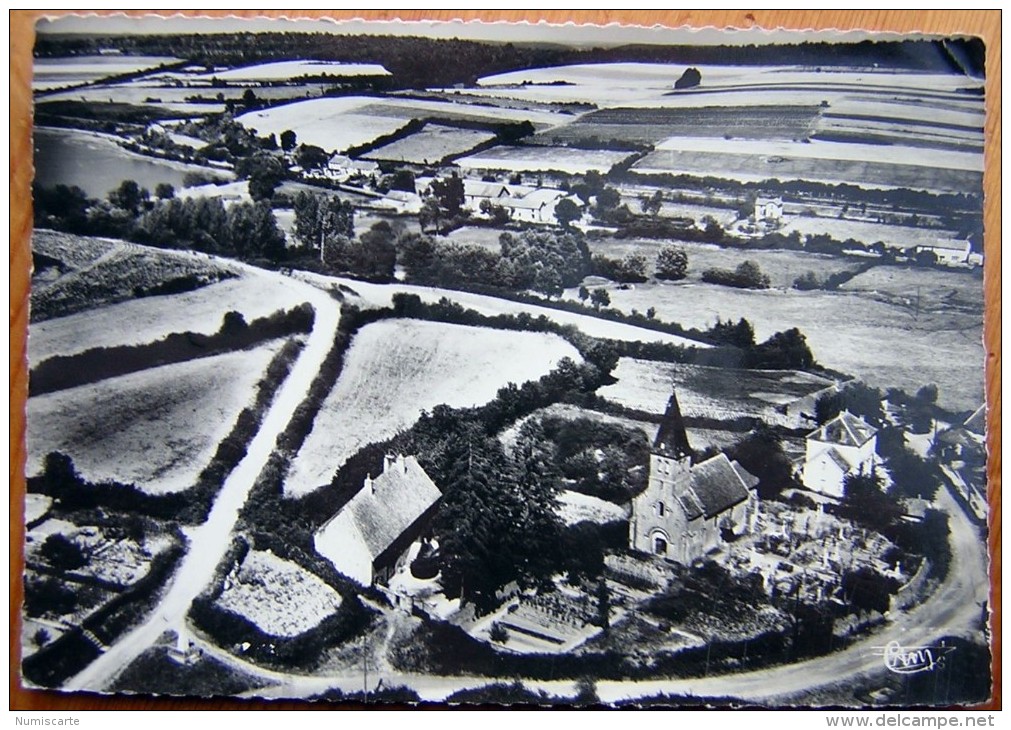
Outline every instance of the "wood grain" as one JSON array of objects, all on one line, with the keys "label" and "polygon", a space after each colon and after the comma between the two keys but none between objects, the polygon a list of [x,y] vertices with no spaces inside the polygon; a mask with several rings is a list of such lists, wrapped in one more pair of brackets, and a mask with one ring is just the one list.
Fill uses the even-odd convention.
[{"label": "wood grain", "polygon": [[[288,17],[387,20],[468,20],[651,25],[729,28],[848,29],[976,35],[986,41],[986,143],[985,278],[986,314],[984,326],[988,412],[990,531],[994,667],[993,699],[982,708],[1001,709],[1001,420],[1001,299],[1000,200],[1001,158],[1001,42],[1000,11],[879,11],[875,10],[739,11],[556,11],[416,11],[372,10],[358,11],[206,11],[201,16],[227,15],[243,17],[283,16]],[[248,701],[217,699],[118,697],[25,690],[19,685],[20,644],[20,602],[22,594],[25,401],[28,381],[25,354],[30,257],[32,153],[31,140],[31,51],[34,40],[34,24],[37,17],[64,15],[68,11],[10,11],[10,187],[11,191],[10,310],[10,709],[37,710],[133,710],[212,709],[235,710],[289,709],[350,709],[351,705],[323,706],[309,703]],[[172,10],[128,11],[132,15],[180,13]]]}]

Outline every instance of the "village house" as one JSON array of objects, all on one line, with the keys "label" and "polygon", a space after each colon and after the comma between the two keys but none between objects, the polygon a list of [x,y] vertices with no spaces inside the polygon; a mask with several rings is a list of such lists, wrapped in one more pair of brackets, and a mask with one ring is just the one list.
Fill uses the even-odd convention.
[{"label": "village house", "polygon": [[937,458],[940,467],[957,491],[980,519],[985,519],[988,507],[986,488],[987,477],[986,472],[987,454],[985,433],[986,429],[986,406],[981,406],[969,418],[938,433],[932,447],[932,452]]},{"label": "village house", "polygon": [[[547,224],[558,224],[554,214],[555,207],[561,199],[568,198],[581,207],[581,201],[561,190],[554,188],[510,184],[463,178],[464,192],[464,208],[475,214],[482,214],[481,205],[486,202],[491,205],[498,206],[506,210],[511,220],[521,222]],[[416,185],[419,195],[426,196],[432,194],[431,185],[433,178],[429,177],[416,178]]]},{"label": "village house", "polygon": [[940,239],[931,244],[923,244],[915,246],[914,253],[918,254],[926,252],[933,253],[937,258],[939,264],[947,266],[977,266],[982,265],[982,255],[973,252],[970,240]]},{"label": "village house", "polygon": [[324,176],[338,182],[342,182],[359,175],[370,175],[377,174],[380,170],[378,163],[367,160],[356,160],[341,154],[334,154],[329,160],[326,167],[323,171]]},{"label": "village house", "polygon": [[760,196],[755,200],[754,213],[754,217],[755,223],[779,224],[783,218],[784,208],[782,198],[778,197],[766,197]]},{"label": "village house", "polygon": [[315,550],[332,563],[337,571],[365,586],[385,582],[404,563],[411,544],[422,535],[441,497],[441,493],[414,456],[388,455],[384,459],[383,472],[374,478],[367,476],[361,489],[327,522],[316,533],[314,539]]},{"label": "village house", "polygon": [[687,566],[721,546],[729,534],[740,535],[747,530],[757,503],[757,478],[723,453],[693,464],[694,454],[689,444],[676,394],[672,394],[651,452],[648,484],[646,490],[633,499],[630,529],[630,546],[633,550],[653,554]]},{"label": "village house", "polygon": [[860,473],[870,474],[875,465],[877,430],[858,417],[845,411],[806,436],[805,455],[802,470],[802,482],[809,490],[835,498],[842,498],[844,494],[844,485],[847,476]]}]

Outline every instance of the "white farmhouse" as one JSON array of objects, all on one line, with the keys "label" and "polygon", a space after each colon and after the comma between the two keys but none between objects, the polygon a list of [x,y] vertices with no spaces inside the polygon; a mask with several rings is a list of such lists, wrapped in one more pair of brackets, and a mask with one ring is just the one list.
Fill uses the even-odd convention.
[{"label": "white farmhouse", "polygon": [[835,498],[842,498],[844,494],[844,483],[847,476],[860,473],[870,474],[874,466],[875,460],[877,430],[858,417],[844,411],[837,416],[806,436],[805,458],[802,473],[802,483],[810,490]]},{"label": "white farmhouse", "polygon": [[411,544],[422,534],[441,497],[441,492],[413,456],[386,455],[383,472],[375,478],[367,477],[361,489],[326,523],[315,533],[314,542],[316,550],[333,564],[338,571],[365,586],[386,581],[403,564]]},{"label": "white farmhouse", "polygon": [[356,160],[341,154],[335,154],[329,160],[324,173],[326,177],[341,182],[349,179],[358,175],[371,175],[379,172],[379,163],[367,160]]},{"label": "white farmhouse", "polygon": [[784,208],[782,198],[778,197],[766,197],[760,196],[755,200],[754,217],[756,223],[777,223],[781,222],[783,218]]},{"label": "white farmhouse", "polygon": [[931,252],[935,254],[939,264],[950,266],[982,265],[982,256],[973,253],[971,244],[969,240],[941,239],[931,244],[917,245],[914,253]]}]

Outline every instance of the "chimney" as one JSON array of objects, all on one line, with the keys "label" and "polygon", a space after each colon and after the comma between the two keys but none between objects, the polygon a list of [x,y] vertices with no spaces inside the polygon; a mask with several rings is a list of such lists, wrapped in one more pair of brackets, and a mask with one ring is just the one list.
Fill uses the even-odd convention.
[{"label": "chimney", "polygon": [[395,462],[395,457],[391,454],[386,454],[384,457],[384,473],[391,469],[391,468]]},{"label": "chimney", "polygon": [[402,454],[398,454],[397,460],[397,464],[401,467],[403,473],[406,474],[407,472],[407,464],[406,460]]},{"label": "chimney", "polygon": [[373,493],[375,493],[375,488],[373,480],[371,477],[371,474],[367,474],[364,484],[365,488],[369,490]]}]

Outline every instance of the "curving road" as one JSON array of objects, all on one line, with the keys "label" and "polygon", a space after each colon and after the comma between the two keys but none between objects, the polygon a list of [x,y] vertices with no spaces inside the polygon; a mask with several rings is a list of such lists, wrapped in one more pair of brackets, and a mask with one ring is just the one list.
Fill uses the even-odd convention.
[{"label": "curving road", "polygon": [[157,640],[164,631],[182,626],[193,600],[202,592],[230,544],[230,537],[240,509],[273,450],[277,438],[291,419],[296,408],[302,401],[333,343],[340,317],[340,304],[320,289],[284,276],[245,265],[229,262],[247,272],[247,276],[262,277],[265,286],[286,286],[294,289],[303,300],[310,303],[315,311],[313,328],[300,355],[265,415],[261,427],[247,448],[247,453],[226,479],[204,523],[187,531],[189,548],[171,582],[169,589],[155,611],[144,624],[125,635],[83,671],[68,680],[63,688],[67,690],[100,689],[105,687],[120,671]]}]

